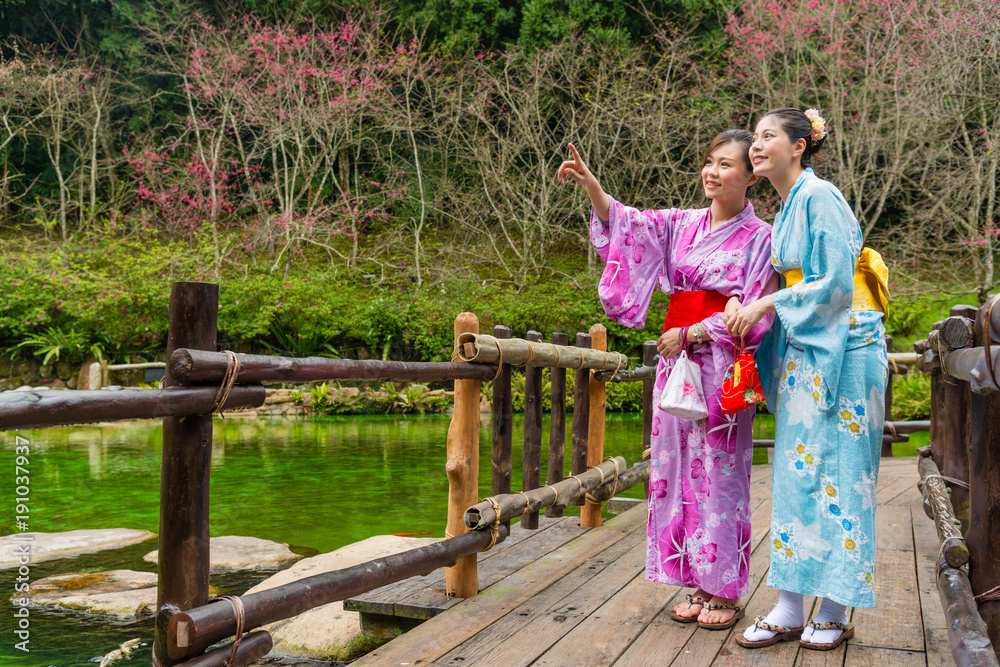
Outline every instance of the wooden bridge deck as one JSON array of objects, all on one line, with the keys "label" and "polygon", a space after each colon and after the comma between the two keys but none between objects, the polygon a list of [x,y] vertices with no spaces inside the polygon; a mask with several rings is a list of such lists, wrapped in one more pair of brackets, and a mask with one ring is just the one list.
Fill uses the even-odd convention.
[{"label": "wooden bridge deck", "polygon": [[[616,516],[597,529],[580,529],[575,518],[544,520],[538,531],[515,530],[507,542],[480,556],[480,595],[465,601],[449,601],[442,596],[442,577],[415,578],[372,593],[365,604],[381,604],[384,612],[420,618],[438,614],[354,663],[359,666],[565,666],[756,665],[929,665],[952,665],[947,632],[934,580],[934,559],[939,547],[933,524],[922,512],[916,458],[882,459],[877,494],[877,608],[855,610],[856,637],[831,653],[803,650],[794,642],[751,651],[736,645],[733,631],[709,631],[671,621],[668,610],[681,601],[686,590],[646,582],[643,575],[645,552],[645,503]],[[778,594],[766,586],[770,513],[770,466],[755,466],[752,474],[753,541],[747,616],[734,630],[741,633],[754,616],[768,612]]]}]

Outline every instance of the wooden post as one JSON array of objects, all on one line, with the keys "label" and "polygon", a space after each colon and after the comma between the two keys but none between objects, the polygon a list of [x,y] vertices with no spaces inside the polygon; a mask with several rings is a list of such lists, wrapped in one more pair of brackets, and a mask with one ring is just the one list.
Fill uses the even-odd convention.
[{"label": "wooden post", "polygon": [[[887,423],[891,421],[892,398],[893,383],[894,375],[892,362],[890,362],[888,369],[888,375],[885,395],[884,398],[884,421]],[[892,446],[893,442],[888,442],[883,438],[881,457],[893,457]],[[893,350],[893,344],[892,337],[887,335],[885,338],[887,352],[891,354]]]},{"label": "wooden post", "polygon": [[[968,445],[970,413],[969,408],[970,386],[968,382],[946,378],[943,382],[942,410],[943,422],[940,433],[943,445],[943,462],[942,475],[969,482],[969,462]],[[950,316],[940,334],[949,349],[958,349],[972,346],[974,338],[974,324],[977,314],[975,306],[960,305],[951,308]],[[957,519],[961,522],[963,534],[969,529],[969,491],[957,485],[949,485],[951,493],[950,497]]]},{"label": "wooden post", "polygon": [[[591,372],[588,377],[589,383],[589,409],[587,455],[587,467],[597,467],[603,461],[605,426],[606,394],[605,383],[596,380]],[[586,499],[585,504],[581,512],[581,527],[598,527],[602,525],[601,508],[601,502],[594,500]],[[607,330],[602,324],[598,323],[592,326],[590,330],[592,349],[603,351],[607,351]]]},{"label": "wooden post", "polygon": [[[564,472],[565,438],[566,396],[566,388],[565,384],[566,370],[562,368],[551,368],[551,407],[548,460],[547,467],[547,485],[551,486],[563,480]],[[551,343],[558,345],[568,345],[568,335],[564,333],[553,333]],[[564,516],[562,507],[551,507],[546,509],[545,516],[555,518]]]},{"label": "wooden post", "polygon": [[[651,443],[653,416],[653,396],[655,381],[655,377],[643,381],[643,397],[642,401],[643,419],[643,451],[651,448]],[[642,362],[644,366],[653,366],[656,362],[657,355],[656,340],[643,342]],[[646,497],[649,498],[649,481],[647,477],[644,483]]]},{"label": "wooden post", "polygon": [[[525,367],[525,392],[522,470],[522,491],[528,491],[538,488],[540,484],[542,405],[542,367]],[[521,522],[522,527],[528,529],[538,529],[538,510],[523,515]],[[542,342],[542,335],[536,331],[528,331],[525,340],[532,342]]]},{"label": "wooden post", "polygon": [[[493,382],[492,423],[492,475],[491,492],[493,496],[511,493],[512,459],[512,410],[511,369],[508,364],[503,364],[498,376]],[[510,339],[511,329],[505,325],[496,325],[494,329],[494,337],[501,339]]]},{"label": "wooden post", "polygon": [[[587,456],[589,420],[589,370],[579,368],[575,373],[574,402],[574,411],[572,429],[571,475],[579,475],[587,470]],[[590,348],[590,334],[577,333],[575,343],[577,347]],[[577,500],[575,504],[583,506],[584,502],[582,498]]]},{"label": "wooden post", "polygon": [[[478,501],[479,432],[480,428],[479,411],[481,380],[455,380],[454,412],[447,438],[447,456],[446,471],[449,482],[448,517],[446,537],[456,537],[467,532],[463,518],[466,509]],[[473,554],[459,559],[454,567],[445,568],[446,594],[450,597],[470,598],[478,593],[477,555]],[[455,342],[457,346],[459,335],[467,332],[478,333],[479,323],[477,317],[470,311],[457,316],[454,326]]]},{"label": "wooden post", "polygon": [[[161,471],[158,553],[157,617],[154,633],[154,652],[161,665],[169,667],[178,662],[169,657],[166,642],[168,621],[174,613],[207,604],[209,591],[209,490],[212,444],[212,415],[184,417],[164,417],[163,422],[163,441]],[[213,283],[174,282],[171,287],[168,318],[167,356],[178,347],[215,351],[216,345],[219,286]],[[180,385],[168,372],[164,380],[165,386]]]},{"label": "wooden post", "polygon": [[[969,528],[965,536],[970,552],[970,580],[973,592],[977,595],[1000,585],[1000,532],[997,528],[1000,524],[1000,391],[986,395],[972,392],[969,400],[971,413],[969,460],[970,475],[969,506]],[[1000,645],[1000,600],[979,602],[979,612],[986,623],[989,637],[995,647]],[[975,345],[983,345],[983,335],[990,335],[989,323],[983,323],[985,313],[982,309],[976,319],[975,334]]]}]

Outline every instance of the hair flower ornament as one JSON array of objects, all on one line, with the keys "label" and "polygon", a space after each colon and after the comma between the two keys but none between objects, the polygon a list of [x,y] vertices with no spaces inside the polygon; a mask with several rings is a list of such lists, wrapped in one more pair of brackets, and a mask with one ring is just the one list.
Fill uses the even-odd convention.
[{"label": "hair flower ornament", "polygon": [[814,141],[818,141],[827,136],[826,125],[825,119],[820,116],[818,109],[809,109],[805,111],[806,118],[811,122],[812,131],[810,136]]}]

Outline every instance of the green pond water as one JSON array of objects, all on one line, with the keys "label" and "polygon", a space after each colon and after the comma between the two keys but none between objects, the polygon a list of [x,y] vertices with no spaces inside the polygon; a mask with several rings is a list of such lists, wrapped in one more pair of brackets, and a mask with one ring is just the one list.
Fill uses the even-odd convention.
[{"label": "green pond water", "polygon": [[[443,471],[449,416],[380,416],[269,420],[215,419],[211,480],[211,536],[244,535],[288,543],[294,551],[306,555],[330,551],[376,534],[421,533],[443,538],[447,503],[447,481]],[[30,530],[48,532],[79,529],[128,528],[157,531],[162,434],[159,422],[129,422],[103,425],[56,428],[16,433],[30,442]],[[30,654],[15,649],[13,606],[0,616],[0,667],[94,666],[100,658],[128,639],[142,638],[145,645],[114,665],[149,665],[153,621],[117,622],[72,612],[30,610]],[[112,569],[156,570],[141,557],[156,548],[155,539],[133,547],[32,564],[30,580],[68,572],[94,572]],[[641,415],[608,414],[604,453],[624,456],[629,465],[639,460],[642,448]],[[0,450],[7,472],[0,483],[6,501],[0,509],[0,534],[14,533],[15,432],[0,433]],[[490,420],[484,414],[481,432],[480,497],[489,495]],[[241,594],[267,574],[212,577],[212,584],[224,592]],[[513,489],[521,484],[521,415],[514,415]],[[773,438],[773,419],[763,414],[755,422],[755,437]],[[5,600],[12,594],[16,570],[2,570]],[[543,425],[543,481],[546,476],[548,414]],[[918,441],[895,451],[898,456],[914,454]],[[620,494],[627,497],[642,497],[642,485]],[[755,463],[766,462],[768,451],[756,450]],[[566,462],[570,461],[568,436]]]}]

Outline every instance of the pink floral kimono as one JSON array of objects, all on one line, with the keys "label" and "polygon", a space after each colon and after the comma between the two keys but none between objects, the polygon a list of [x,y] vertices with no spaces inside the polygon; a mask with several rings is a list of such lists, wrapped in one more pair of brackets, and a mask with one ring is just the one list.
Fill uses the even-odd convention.
[{"label": "pink floral kimono", "polygon": [[[750,468],[752,460],[752,408],[734,415],[722,415],[719,400],[724,376],[734,357],[734,339],[726,333],[721,312],[700,322],[713,340],[689,346],[689,357],[700,367],[709,413],[708,419],[692,422],[666,414],[657,407],[674,359],[660,359],[655,385],[648,524],[646,578],[652,581],[696,588],[724,598],[737,598],[748,593],[748,570],[751,547]],[[654,288],[667,293],[704,289],[739,298],[745,305],[776,289],[778,279],[771,266],[771,227],[757,217],[749,200],[740,214],[714,231],[710,231],[710,209],[641,211],[611,200],[609,221],[603,221],[591,212],[591,241],[606,264],[598,291],[609,318],[634,328],[643,328]],[[753,328],[746,342],[753,350],[774,319],[770,314]]]}]

